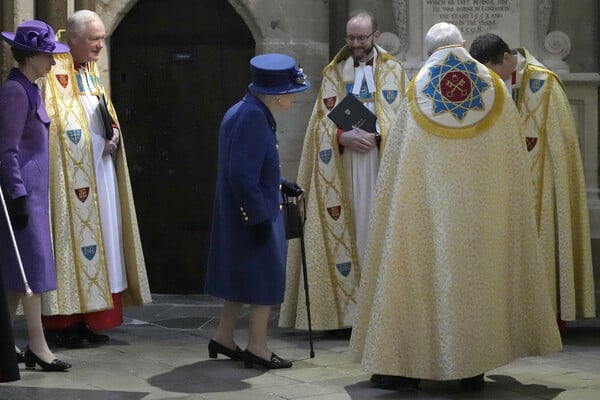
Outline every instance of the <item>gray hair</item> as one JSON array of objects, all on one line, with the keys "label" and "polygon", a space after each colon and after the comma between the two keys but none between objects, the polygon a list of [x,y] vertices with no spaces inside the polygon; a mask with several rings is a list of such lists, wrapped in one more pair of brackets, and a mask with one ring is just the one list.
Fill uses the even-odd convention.
[{"label": "gray hair", "polygon": [[453,45],[464,45],[465,42],[459,29],[453,24],[445,22],[441,22],[432,26],[427,33],[424,40],[424,46],[428,55],[430,55],[436,50],[441,47]]},{"label": "gray hair", "polygon": [[79,10],[73,14],[68,18],[66,26],[66,30],[67,34],[73,33],[78,37],[82,35],[84,31],[86,25],[90,22],[97,20],[101,20],[100,16],[96,13],[92,11],[88,10]]}]

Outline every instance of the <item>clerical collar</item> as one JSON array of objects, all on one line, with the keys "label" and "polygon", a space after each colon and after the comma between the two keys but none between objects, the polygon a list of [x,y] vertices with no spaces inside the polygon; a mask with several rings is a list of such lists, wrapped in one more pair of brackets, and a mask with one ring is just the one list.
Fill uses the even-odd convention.
[{"label": "clerical collar", "polygon": [[83,69],[87,69],[88,65],[88,62],[80,63],[74,60],[74,69],[76,70]]},{"label": "clerical collar", "polygon": [[[368,65],[373,66],[374,58],[374,54],[373,54],[370,59],[365,62],[364,65]],[[361,62],[355,60],[354,63],[354,67],[359,67],[361,64]]]}]

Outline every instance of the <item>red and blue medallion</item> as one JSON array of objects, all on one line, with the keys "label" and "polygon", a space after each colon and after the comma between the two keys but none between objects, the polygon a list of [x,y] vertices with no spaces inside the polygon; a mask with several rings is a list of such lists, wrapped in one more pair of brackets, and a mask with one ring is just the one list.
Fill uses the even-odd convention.
[{"label": "red and blue medallion", "polygon": [[481,79],[477,74],[477,64],[472,61],[464,61],[459,59],[451,52],[446,58],[442,64],[437,64],[429,67],[430,77],[430,81],[423,89],[423,94],[433,100],[433,110],[434,114],[450,113],[461,122],[470,110],[484,110],[484,104],[482,98],[482,93],[487,90],[490,85]]}]

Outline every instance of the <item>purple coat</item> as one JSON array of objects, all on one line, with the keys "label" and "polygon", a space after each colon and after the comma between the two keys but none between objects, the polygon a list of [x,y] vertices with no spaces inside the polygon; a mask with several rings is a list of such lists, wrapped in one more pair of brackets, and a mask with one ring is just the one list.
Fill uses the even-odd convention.
[{"label": "purple coat", "polygon": [[[50,121],[41,98],[39,88],[28,80],[19,70],[13,69],[6,80],[0,87],[0,181],[7,205],[13,199],[26,195],[29,214],[29,218],[26,228],[14,232],[28,282],[34,294],[56,289],[56,278],[50,233],[48,192],[49,188],[49,125]],[[4,284],[8,292],[24,292],[24,287],[4,211],[0,214],[0,270],[3,274]]]}]

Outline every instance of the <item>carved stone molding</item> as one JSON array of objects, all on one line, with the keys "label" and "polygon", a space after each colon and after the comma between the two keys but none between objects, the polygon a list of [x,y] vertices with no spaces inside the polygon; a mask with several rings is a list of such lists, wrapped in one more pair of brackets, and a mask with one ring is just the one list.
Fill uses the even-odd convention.
[{"label": "carved stone molding", "polygon": [[569,55],[571,48],[571,43],[570,39],[566,33],[557,30],[549,32],[550,22],[552,11],[552,0],[538,0],[537,9],[537,25],[536,30],[537,36],[537,40],[539,47],[539,57],[542,62],[551,69],[558,73],[562,74],[570,72],[570,66],[563,60]]},{"label": "carved stone molding", "polygon": [[402,51],[402,42],[399,36],[392,32],[382,32],[377,42],[377,44],[389,53],[399,59],[401,59]]},{"label": "carved stone molding", "polygon": [[552,12],[552,0],[538,0],[537,11],[537,34],[538,40],[540,45],[543,45],[545,37],[549,30],[549,25]]},{"label": "carved stone molding", "polygon": [[567,34],[561,31],[552,31],[545,36],[544,43],[544,47],[548,54],[542,59],[542,62],[551,69],[560,74],[570,72],[569,65],[564,60],[570,52],[571,48],[571,41]]},{"label": "carved stone molding", "polygon": [[396,54],[395,54],[398,59],[403,60],[405,57],[408,46],[409,41],[408,18],[409,14],[408,7],[408,0],[392,0],[392,7],[394,18],[397,36],[399,40],[399,48]]}]

